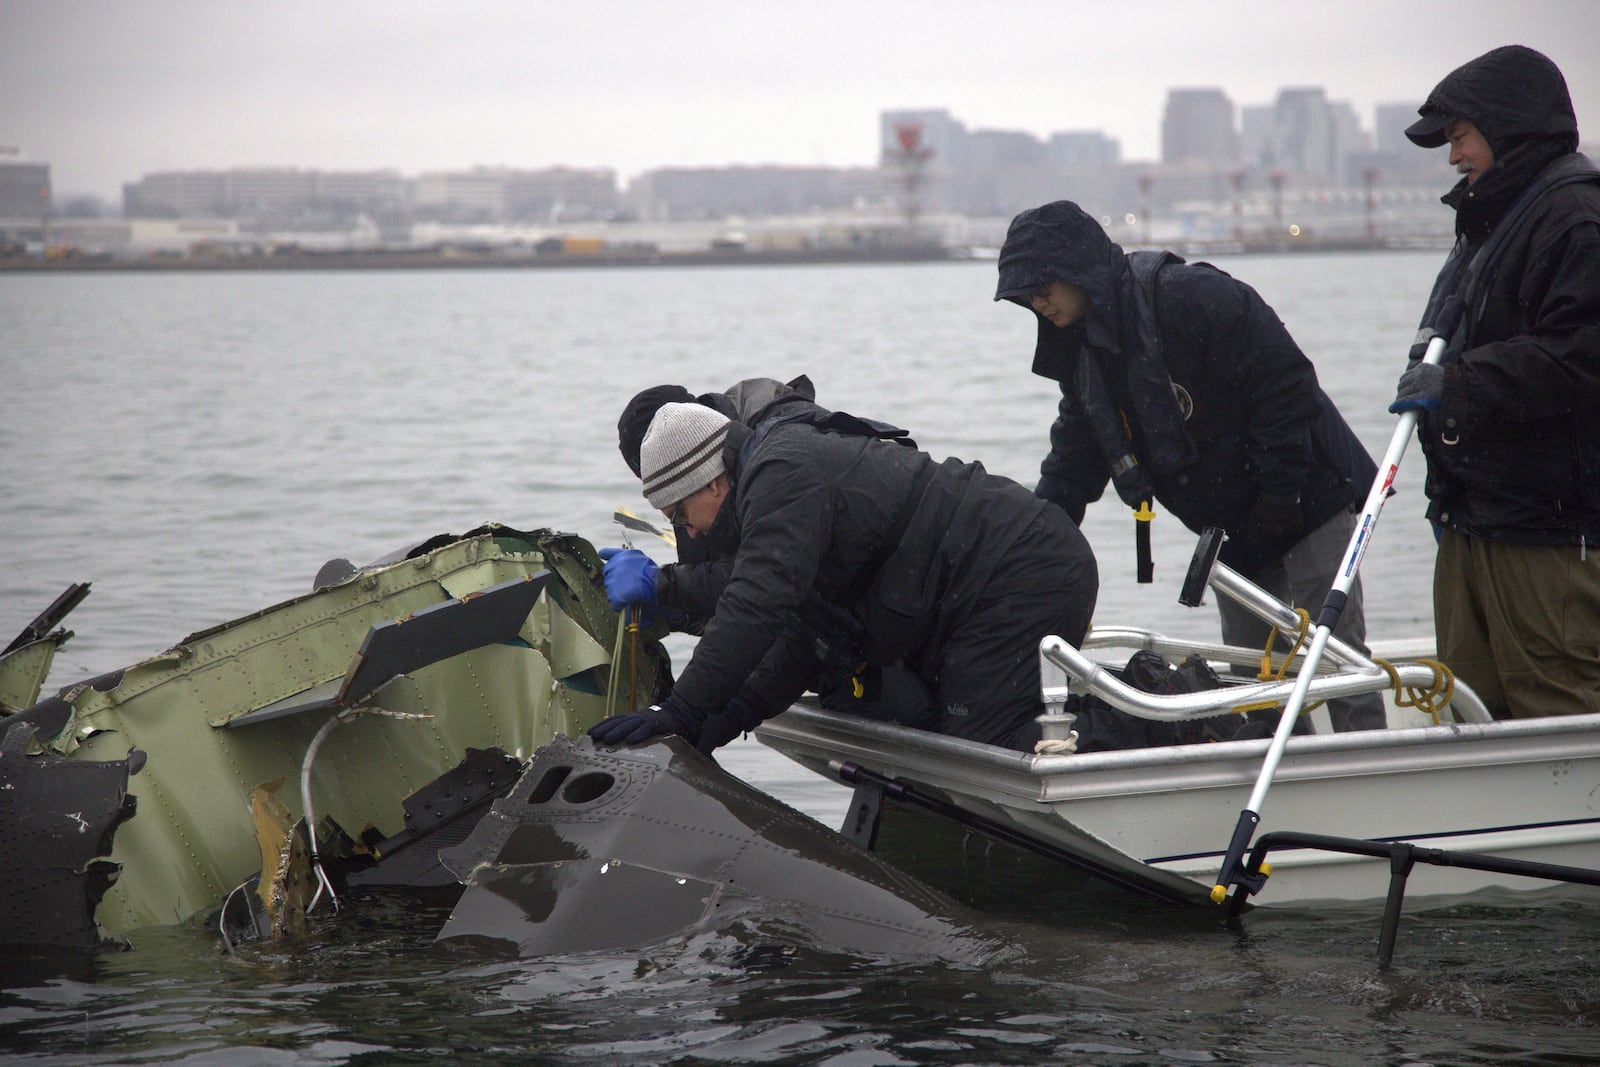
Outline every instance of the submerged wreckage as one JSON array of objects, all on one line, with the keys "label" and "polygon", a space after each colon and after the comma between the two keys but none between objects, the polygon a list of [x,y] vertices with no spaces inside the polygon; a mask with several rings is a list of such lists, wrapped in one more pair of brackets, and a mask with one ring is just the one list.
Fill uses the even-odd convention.
[{"label": "submerged wreckage", "polygon": [[226,943],[288,934],[350,887],[456,887],[462,894],[440,937],[488,940],[527,954],[622,948],[768,917],[813,943],[876,953],[969,957],[983,946],[964,932],[958,906],[828,829],[738,780],[677,738],[636,749],[598,750],[582,731],[628,703],[655,698],[670,670],[660,644],[621,625],[606,603],[595,549],[578,537],[489,525],[458,537],[445,535],[363,568],[334,560],[317,575],[313,592],[191,636],[155,657],[38,699],[54,653],[72,634],[57,625],[88,591],[73,586],[0,654],[0,876],[0,945],[100,946],[141,928],[213,913]]},{"label": "submerged wreckage", "polygon": [[[460,537],[445,535],[360,569],[340,559],[322,567],[312,592],[185,638],[161,654],[37,700],[55,651],[72,633],[54,627],[88,589],[75,586],[19,636],[0,661],[0,813],[0,885],[11,906],[0,921],[0,943],[87,945],[146,925],[175,923],[215,907],[260,872],[270,887],[293,853],[341,850],[378,861],[486,806],[516,780],[510,767],[558,733],[579,733],[628,696],[610,677],[621,632],[598,583],[601,564],[589,543],[571,536],[488,525]],[[646,696],[666,678],[665,656],[647,640],[625,680]]]}]

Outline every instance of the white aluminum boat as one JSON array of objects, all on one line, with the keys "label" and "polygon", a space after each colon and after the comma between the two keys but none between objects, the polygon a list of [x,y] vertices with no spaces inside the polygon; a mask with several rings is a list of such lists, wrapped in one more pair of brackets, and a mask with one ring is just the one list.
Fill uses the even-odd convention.
[{"label": "white aluminum boat", "polygon": [[[1496,885],[1515,890],[1546,888],[1550,880],[1450,862],[1454,856],[1480,857],[1581,869],[1600,880],[1600,714],[1492,722],[1475,695],[1457,682],[1450,705],[1459,721],[1413,726],[1392,709],[1390,730],[1290,736],[1271,780],[1254,837],[1293,831],[1388,845],[1399,842],[1449,852],[1418,868],[1411,895],[1457,894]],[[1086,753],[1028,754],[799,705],[756,731],[761,742],[834,780],[872,780],[932,801],[1129,886],[1167,898],[1211,899],[1235,827],[1259,779],[1271,738]],[[1069,692],[1090,692],[1128,713],[1163,720],[1189,719],[1263,701],[1285,702],[1294,679],[1160,697],[1129,689],[1092,657],[1115,645],[1150,648],[1173,660],[1197,652],[1212,661],[1251,663],[1261,651],[1168,640],[1144,630],[1095,628],[1081,652],[1055,637],[1041,643],[1042,688],[1047,707],[1059,707]],[[1286,847],[1270,851],[1271,875],[1258,891],[1257,904],[1382,898],[1390,891],[1392,856]],[[1429,683],[1437,668],[1425,660],[1391,662],[1394,674],[1334,640],[1309,689],[1311,699]],[[1208,583],[1276,624],[1292,625],[1294,613],[1219,564]]]}]

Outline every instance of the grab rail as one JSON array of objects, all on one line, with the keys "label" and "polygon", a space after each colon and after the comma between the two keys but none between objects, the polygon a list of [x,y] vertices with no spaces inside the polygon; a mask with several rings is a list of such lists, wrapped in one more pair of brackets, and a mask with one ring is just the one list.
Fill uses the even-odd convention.
[{"label": "grab rail", "polygon": [[[1108,669],[1058,637],[1046,636],[1040,643],[1041,690],[1047,716],[1061,720],[1072,684],[1126,713],[1158,721],[1182,721],[1227,714],[1240,705],[1283,703],[1294,690],[1293,674],[1279,681],[1227,684],[1217,689],[1185,694],[1159,695],[1133,689]],[[1384,668],[1342,640],[1329,636],[1317,675],[1310,683],[1308,698],[1319,700],[1383,691],[1391,686],[1390,676]],[[1091,627],[1083,648],[1126,647],[1144,648],[1172,658],[1193,655],[1234,666],[1258,664],[1262,650],[1172,638],[1137,627]],[[1213,562],[1205,583],[1281,631],[1299,628],[1298,613],[1221,562]],[[1456,678],[1450,702],[1464,722],[1492,722],[1492,717],[1477,694]],[[1437,678],[1435,666],[1400,661],[1391,665],[1400,685],[1423,688],[1433,685]],[[1291,662],[1304,662],[1299,654]]]},{"label": "grab rail", "polygon": [[[1229,713],[1238,705],[1282,703],[1294,689],[1294,679],[1225,685],[1218,689],[1167,695],[1144,692],[1127,685],[1112,670],[1092,660],[1058,636],[1047,636],[1040,642],[1041,693],[1049,714],[1062,715],[1074,681],[1082,692],[1093,694],[1112,706],[1137,717],[1168,722],[1202,718]],[[1309,697],[1320,700],[1380,691],[1389,686],[1388,674],[1351,673],[1319,675],[1310,682]],[[1432,684],[1436,669],[1427,665],[1401,663],[1393,666],[1402,685],[1423,687]],[[1493,721],[1479,699],[1459,685],[1453,699],[1468,721],[1486,722]]]}]

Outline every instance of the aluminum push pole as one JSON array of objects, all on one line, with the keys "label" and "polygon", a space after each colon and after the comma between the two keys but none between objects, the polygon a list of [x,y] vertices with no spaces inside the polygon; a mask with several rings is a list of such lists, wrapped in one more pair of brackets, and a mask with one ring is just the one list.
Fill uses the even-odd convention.
[{"label": "aluminum push pole", "polygon": [[[1347,548],[1342,565],[1323,604],[1311,642],[1265,758],[1246,808],[1242,810],[1210,897],[1219,905],[1228,899],[1229,886],[1237,886],[1240,892],[1256,893],[1265,882],[1266,873],[1250,874],[1242,862],[1259,821],[1261,808],[1305,700],[1320,658],[1342,613],[1386,499],[1419,417],[1417,409],[1402,412]],[[1462,308],[1453,296],[1445,303],[1421,363],[1439,364]]]}]

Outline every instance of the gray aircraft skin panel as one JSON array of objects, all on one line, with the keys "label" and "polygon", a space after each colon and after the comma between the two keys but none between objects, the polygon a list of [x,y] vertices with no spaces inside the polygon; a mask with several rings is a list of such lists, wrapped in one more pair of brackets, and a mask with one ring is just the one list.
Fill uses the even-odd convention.
[{"label": "gray aircraft skin panel", "polygon": [[522,957],[641,947],[739,923],[773,921],[816,944],[841,951],[914,958],[977,961],[994,956],[1000,946],[972,932],[971,915],[957,902],[931,889],[835,832],[730,775],[678,737],[666,737],[638,747],[596,747],[590,739],[559,736],[538,751],[511,793],[496,801],[466,840],[438,855],[466,888],[438,938],[474,937],[512,944]]}]

